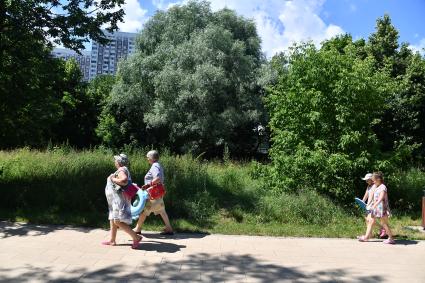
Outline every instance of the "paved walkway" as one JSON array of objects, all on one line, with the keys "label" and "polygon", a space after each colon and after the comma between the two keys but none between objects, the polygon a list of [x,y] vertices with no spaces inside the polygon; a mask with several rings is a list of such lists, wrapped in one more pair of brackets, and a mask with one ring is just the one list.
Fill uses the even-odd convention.
[{"label": "paved walkway", "polygon": [[45,282],[49,281],[84,282],[186,282],[195,281],[218,282],[382,282],[425,282],[425,241],[399,241],[397,245],[392,246],[382,244],[379,240],[368,243],[360,243],[352,239],[285,238],[189,234],[177,234],[171,237],[163,237],[155,233],[147,232],[139,250],[131,250],[128,238],[123,232],[118,231],[118,247],[100,246],[100,242],[108,237],[108,231],[100,229],[90,229],[59,226],[45,226],[0,222],[0,282]]}]

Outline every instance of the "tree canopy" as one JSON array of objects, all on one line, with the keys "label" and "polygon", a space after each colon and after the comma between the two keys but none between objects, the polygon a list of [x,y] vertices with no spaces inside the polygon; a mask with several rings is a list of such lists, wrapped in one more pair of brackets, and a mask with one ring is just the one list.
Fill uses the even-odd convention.
[{"label": "tree canopy", "polygon": [[353,41],[351,35],[342,35],[324,42],[319,50],[311,44],[294,45],[288,53],[275,56],[270,62],[279,78],[268,89],[266,100],[267,109],[269,114],[272,146],[270,153],[272,164],[269,174],[271,186],[279,190],[295,191],[312,189],[344,201],[349,201],[359,183],[359,176],[372,170],[384,170],[389,176],[397,170],[406,169],[415,164],[423,164],[424,128],[424,113],[425,60],[420,54],[412,52],[405,43],[398,45],[398,32],[392,24],[388,15],[377,20],[376,31],[369,37],[369,41],[361,40]]},{"label": "tree canopy", "polygon": [[253,22],[235,14],[232,10],[225,9],[217,12],[212,12],[209,3],[192,1],[186,5],[173,7],[164,12],[157,12],[146,24],[138,40],[136,53],[121,64],[108,108],[108,123],[115,120],[116,126],[127,139],[138,144],[161,144],[179,152],[207,153],[212,155],[221,154],[226,144],[232,153],[236,154],[253,152],[258,142],[253,128],[262,121],[263,116],[260,88],[257,79],[263,59],[260,47],[260,40]]},{"label": "tree canopy", "polygon": [[[23,1],[7,0],[2,2],[0,22],[0,33],[2,37],[1,51],[5,51],[12,47],[11,44],[24,43],[18,39],[21,34],[30,34],[33,38],[51,46],[51,41],[77,51],[84,48],[84,42],[88,42],[89,38],[106,44],[107,40],[101,28],[104,24],[108,25],[106,30],[113,31],[118,29],[117,23],[123,20],[124,11],[118,7],[124,4],[125,0],[104,0],[100,1],[92,0],[74,0],[70,1],[48,0],[29,0]],[[16,39],[9,42],[7,41],[3,42],[5,38]]]},{"label": "tree canopy", "polygon": [[106,42],[101,28],[105,23],[110,31],[117,29],[117,22],[122,20],[124,13],[119,7],[123,4],[125,0],[104,0],[100,1],[88,0],[61,1],[55,0],[29,0],[23,1],[7,0],[0,3],[0,119],[2,123],[0,130],[0,148],[8,148],[26,145],[35,146],[40,146],[55,138],[60,133],[53,133],[53,128],[62,117],[64,91],[68,91],[68,97],[73,100],[78,99],[69,97],[73,90],[64,90],[64,81],[69,74],[61,61],[51,57],[50,52],[54,42],[77,51],[83,48],[89,38],[102,42]]},{"label": "tree canopy", "polygon": [[294,190],[314,188],[323,193],[327,193],[337,197],[344,198],[345,191],[341,188],[353,187],[354,177],[376,163],[378,140],[373,129],[383,111],[384,98],[391,89],[389,83],[389,76],[383,72],[376,72],[374,68],[374,59],[369,57],[364,60],[358,58],[354,44],[350,43],[344,49],[344,54],[335,46],[320,50],[309,44],[293,47],[287,58],[288,64],[285,72],[282,72],[277,84],[271,88],[266,101],[270,115],[270,128],[272,132],[272,148],[270,154],[274,166],[273,177],[279,187]]}]

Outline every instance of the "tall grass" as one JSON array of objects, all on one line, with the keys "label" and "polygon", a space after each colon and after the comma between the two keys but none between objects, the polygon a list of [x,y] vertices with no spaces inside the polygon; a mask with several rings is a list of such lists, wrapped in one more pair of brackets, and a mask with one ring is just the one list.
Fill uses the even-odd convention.
[{"label": "tall grass", "polygon": [[[0,200],[1,208],[26,213],[33,211],[43,211],[51,214],[72,213],[82,214],[91,213],[97,214],[106,212],[106,203],[104,193],[106,178],[115,171],[113,159],[113,153],[107,150],[99,150],[75,151],[71,149],[58,148],[53,150],[39,151],[26,149],[4,152],[0,151],[0,192],[3,196]],[[160,160],[165,169],[167,194],[165,198],[167,209],[170,215],[176,217],[182,217],[198,223],[207,222],[220,206],[231,206],[241,201],[255,201],[249,194],[253,189],[245,186],[253,186],[255,182],[247,182],[248,173],[241,170],[241,166],[231,165],[224,167],[218,162],[214,163],[203,162],[189,155],[176,156],[164,151]],[[145,152],[136,150],[128,153],[130,161],[130,170],[133,182],[142,183],[149,166],[145,156]]]},{"label": "tall grass", "polygon": [[[167,194],[164,199],[167,211],[177,228],[183,230],[234,233],[309,236],[352,236],[363,231],[363,215],[354,207],[341,207],[338,203],[313,191],[302,191],[297,194],[279,193],[266,187],[257,162],[236,163],[229,161],[205,161],[190,155],[173,155],[163,151],[160,160],[165,170]],[[113,152],[101,149],[81,151],[77,151],[67,148],[55,148],[50,150],[40,151],[25,149],[10,151],[0,151],[0,219],[21,219],[38,222],[101,226],[106,225],[107,207],[104,191],[107,176],[114,172]],[[408,200],[414,202],[416,194],[424,183],[423,172],[414,170],[399,175],[400,179],[391,179],[395,191],[389,195],[395,198],[402,189],[394,184],[406,184],[415,192]],[[130,160],[130,170],[134,182],[143,184],[143,178],[149,167],[144,150],[134,150],[128,153]],[[147,221],[147,228],[161,224],[157,221]],[[410,192],[404,188],[403,192]]]}]

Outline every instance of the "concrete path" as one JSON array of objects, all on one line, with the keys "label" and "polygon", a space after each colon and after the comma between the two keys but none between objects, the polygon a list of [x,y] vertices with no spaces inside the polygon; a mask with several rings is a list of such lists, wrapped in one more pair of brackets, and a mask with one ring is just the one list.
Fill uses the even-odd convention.
[{"label": "concrete path", "polygon": [[0,222],[0,282],[46,282],[50,281],[79,282],[188,282],[195,281],[218,282],[383,282],[425,282],[425,241],[398,241],[397,246],[386,245],[377,240],[369,243],[362,243],[349,239],[290,238],[189,234],[177,234],[171,237],[164,237],[152,232],[145,233],[145,237],[138,250],[131,250],[128,236],[118,230],[118,247],[102,246],[100,242],[108,238],[108,231],[100,229],[90,229],[59,226],[43,226],[4,222]]}]

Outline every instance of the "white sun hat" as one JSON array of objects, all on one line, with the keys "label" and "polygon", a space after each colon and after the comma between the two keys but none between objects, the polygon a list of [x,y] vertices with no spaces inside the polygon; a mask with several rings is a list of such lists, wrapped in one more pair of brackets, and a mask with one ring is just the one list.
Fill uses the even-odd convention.
[{"label": "white sun hat", "polygon": [[367,180],[372,179],[372,175],[373,176],[371,173],[367,173],[364,178],[361,178],[361,179],[366,181]]}]

